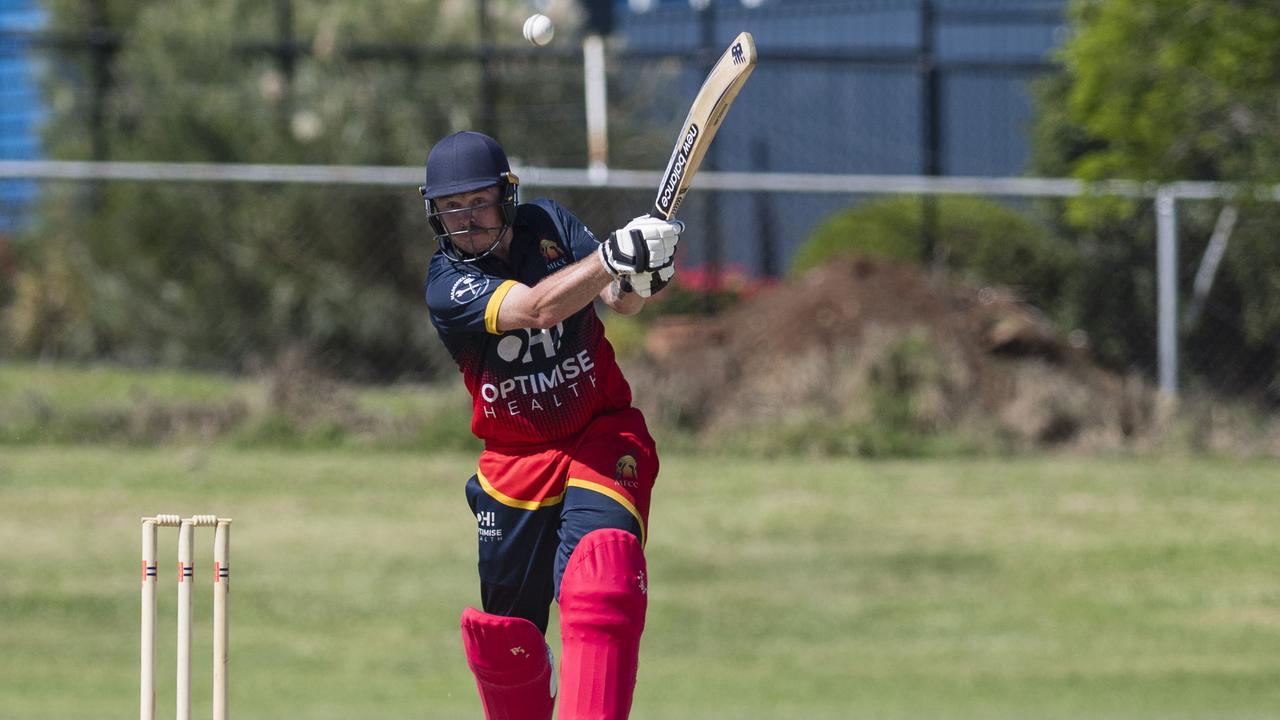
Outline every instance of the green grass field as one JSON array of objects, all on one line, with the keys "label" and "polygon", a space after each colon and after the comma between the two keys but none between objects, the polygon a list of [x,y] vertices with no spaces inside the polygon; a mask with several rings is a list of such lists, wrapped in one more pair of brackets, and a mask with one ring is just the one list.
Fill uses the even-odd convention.
[{"label": "green grass field", "polygon": [[[654,504],[650,538],[651,607],[635,708],[635,718],[1204,718],[1280,717],[1280,474],[1274,463],[1187,459],[978,459],[895,462],[797,461],[667,456]],[[18,446],[0,448],[0,715],[8,720],[131,717],[137,712],[139,515],[160,512],[216,512],[233,516],[231,706],[237,718],[477,718],[480,712],[458,640],[457,617],[464,604],[475,602],[473,525],[460,490],[473,457],[389,452]],[[175,532],[162,539],[158,708],[172,711]],[[196,718],[209,713],[209,531],[197,536]]]}]

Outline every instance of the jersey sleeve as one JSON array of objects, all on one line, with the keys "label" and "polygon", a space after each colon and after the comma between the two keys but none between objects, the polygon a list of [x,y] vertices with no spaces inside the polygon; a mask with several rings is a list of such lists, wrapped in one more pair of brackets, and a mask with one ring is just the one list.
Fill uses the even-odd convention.
[{"label": "jersey sleeve", "polygon": [[499,334],[497,327],[498,310],[507,293],[518,283],[514,280],[499,278],[481,273],[470,267],[462,268],[437,256],[432,263],[426,284],[425,294],[432,322],[441,333],[480,333]]}]

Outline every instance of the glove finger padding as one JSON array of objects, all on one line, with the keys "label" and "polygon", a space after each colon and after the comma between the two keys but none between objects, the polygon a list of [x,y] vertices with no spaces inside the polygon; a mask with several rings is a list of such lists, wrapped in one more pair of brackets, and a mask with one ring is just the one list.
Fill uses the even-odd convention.
[{"label": "glove finger padding", "polygon": [[658,292],[668,285],[675,273],[674,262],[653,272],[635,275],[630,278],[630,283],[633,291],[641,297],[647,298]]},{"label": "glove finger padding", "polygon": [[613,233],[602,243],[600,251],[602,263],[612,276],[633,275],[659,270],[670,264],[683,227],[683,223],[666,221],[646,215],[635,219]]}]

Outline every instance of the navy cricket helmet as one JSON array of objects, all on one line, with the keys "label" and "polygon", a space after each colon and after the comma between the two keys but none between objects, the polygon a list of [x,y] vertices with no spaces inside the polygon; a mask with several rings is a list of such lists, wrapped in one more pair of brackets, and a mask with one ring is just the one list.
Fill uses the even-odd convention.
[{"label": "navy cricket helmet", "polygon": [[421,191],[426,199],[436,199],[444,196],[471,191],[498,184],[511,172],[506,154],[496,140],[484,134],[470,131],[463,131],[443,138],[431,149],[426,162],[425,184]]}]

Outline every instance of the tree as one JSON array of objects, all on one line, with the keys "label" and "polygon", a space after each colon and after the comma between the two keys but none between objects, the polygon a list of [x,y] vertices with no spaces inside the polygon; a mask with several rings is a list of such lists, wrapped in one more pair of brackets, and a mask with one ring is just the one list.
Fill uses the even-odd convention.
[{"label": "tree", "polygon": [[1229,0],[1109,0],[1105,2],[1076,1],[1070,6],[1076,32],[1061,54],[1070,83],[1066,100],[1069,117],[1091,138],[1100,141],[1073,160],[1075,175],[1090,179],[1122,177],[1149,180],[1221,180],[1231,182],[1280,182],[1280,35],[1280,17],[1269,4]]},{"label": "tree", "polygon": [[[1087,180],[1121,178],[1145,181],[1205,180],[1235,183],[1243,187],[1280,182],[1280,18],[1268,4],[1229,0],[1106,0],[1075,0],[1069,8],[1074,32],[1059,54],[1065,72],[1039,86],[1034,169],[1039,174],[1072,176]],[[1262,390],[1276,382],[1280,344],[1280,247],[1273,242],[1280,225],[1280,211],[1272,204],[1250,202],[1241,196],[1241,219],[1209,300],[1211,309],[1196,326],[1183,329],[1189,371],[1223,388]],[[1152,326],[1115,328],[1114,320],[1137,306],[1150,319],[1153,222],[1149,203],[1105,202],[1089,197],[1059,206],[1062,231],[1074,234],[1086,260],[1079,304],[1082,324],[1105,347],[1104,357],[1114,365],[1127,365],[1148,357]],[[1180,286],[1188,289],[1216,217],[1218,205],[1181,203],[1180,212],[1181,255],[1192,260],[1180,268]]]},{"label": "tree", "polygon": [[[269,363],[284,349],[301,346],[332,371],[355,377],[382,379],[452,370],[427,321],[421,289],[427,258],[434,249],[412,184],[398,189],[310,186],[113,183],[51,186],[33,230],[20,240],[21,273],[5,319],[15,347],[28,354],[243,370]],[[58,159],[90,159],[89,137],[99,138],[108,159],[127,161],[419,165],[434,139],[483,117],[478,64],[467,58],[445,58],[413,49],[477,46],[476,5],[445,0],[383,0],[353,3],[163,0],[50,0],[51,31],[80,38],[91,27],[119,40],[107,66],[85,48],[67,47],[52,61],[46,84],[52,115],[46,134],[47,153]],[[498,113],[536,100],[541,114],[509,123],[508,147],[561,149],[568,124],[547,109],[578,104],[580,68],[554,72],[535,62],[494,67]],[[521,0],[489,0],[495,37],[517,41],[525,7]],[[90,109],[91,86],[104,70],[109,82],[99,113]]]}]

